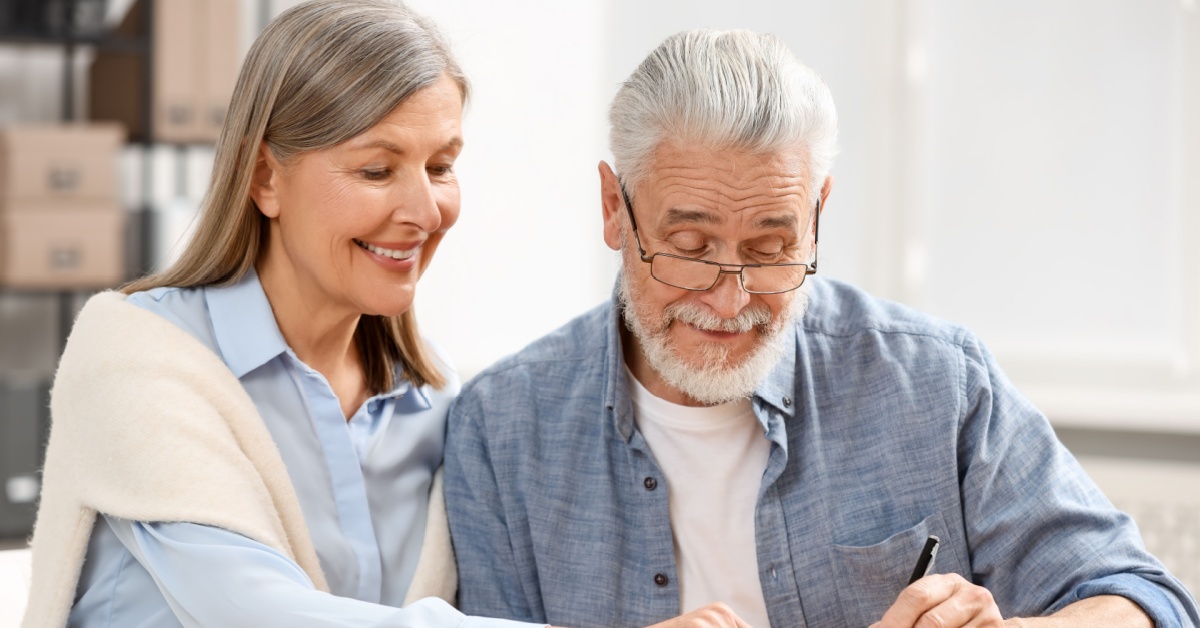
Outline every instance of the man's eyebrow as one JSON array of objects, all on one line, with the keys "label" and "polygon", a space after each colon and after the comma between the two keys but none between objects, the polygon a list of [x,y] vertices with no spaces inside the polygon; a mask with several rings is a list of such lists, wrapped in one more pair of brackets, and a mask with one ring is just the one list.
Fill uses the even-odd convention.
[{"label": "man's eyebrow", "polygon": [[791,213],[776,215],[759,218],[755,223],[757,227],[765,229],[794,228],[798,222],[796,216]]},{"label": "man's eyebrow", "polygon": [[671,208],[666,213],[662,226],[667,227],[685,223],[692,224],[718,225],[723,222],[720,216],[714,213],[706,211],[676,208]]},{"label": "man's eyebrow", "polygon": [[[672,208],[667,211],[662,227],[669,227],[682,224],[720,225],[723,221],[719,214],[701,210]],[[755,226],[762,229],[792,229],[796,227],[798,221],[795,215],[790,213],[761,217],[754,222]]]}]

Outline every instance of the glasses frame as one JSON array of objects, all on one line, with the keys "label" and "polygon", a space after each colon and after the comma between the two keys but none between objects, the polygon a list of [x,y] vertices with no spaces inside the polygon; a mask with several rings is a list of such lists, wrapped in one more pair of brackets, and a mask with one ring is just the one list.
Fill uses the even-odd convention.
[{"label": "glasses frame", "polygon": [[[707,291],[715,287],[723,275],[737,275],[740,288],[749,294],[780,294],[793,291],[801,287],[806,277],[817,273],[817,250],[819,230],[819,219],[821,211],[821,199],[818,195],[814,210],[813,229],[814,238],[811,263],[742,264],[729,264],[659,252],[649,256],[642,246],[630,198],[623,183],[618,183],[627,210],[641,261],[651,265],[651,276],[661,283],[680,289],[692,291]],[[653,259],[659,256],[666,257],[705,264],[718,267],[718,271],[712,284],[705,288],[691,288],[678,285],[662,280],[653,273]],[[805,266],[805,271],[799,284],[787,290],[773,291],[761,291],[746,289],[743,273],[744,268],[779,267],[788,266]]]}]

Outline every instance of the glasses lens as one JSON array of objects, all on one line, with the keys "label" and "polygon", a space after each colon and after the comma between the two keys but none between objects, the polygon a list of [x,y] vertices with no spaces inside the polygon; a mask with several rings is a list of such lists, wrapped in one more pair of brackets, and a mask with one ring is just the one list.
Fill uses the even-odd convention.
[{"label": "glasses lens", "polygon": [[771,293],[784,292],[796,289],[804,282],[808,265],[800,264],[794,265],[774,265],[755,267],[746,267],[741,271],[745,290],[754,293]]},{"label": "glasses lens", "polygon": [[659,281],[680,288],[694,290],[707,290],[715,284],[720,271],[720,266],[698,260],[676,257],[661,254],[657,254],[652,257],[651,272],[654,278]]}]

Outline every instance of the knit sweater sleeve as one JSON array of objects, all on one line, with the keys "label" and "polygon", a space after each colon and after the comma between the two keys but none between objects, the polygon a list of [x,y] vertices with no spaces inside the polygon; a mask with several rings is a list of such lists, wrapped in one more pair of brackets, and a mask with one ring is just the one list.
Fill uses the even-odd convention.
[{"label": "knit sweater sleeve", "polygon": [[219,357],[166,319],[126,303],[120,294],[104,293],[92,298],[79,315],[62,357],[52,393],[52,427],[43,476],[43,493],[33,539],[33,581],[25,625],[61,625],[65,623],[96,512],[135,521],[193,522],[230,530],[261,543],[296,561],[319,589],[327,589],[284,464],[252,401]]}]

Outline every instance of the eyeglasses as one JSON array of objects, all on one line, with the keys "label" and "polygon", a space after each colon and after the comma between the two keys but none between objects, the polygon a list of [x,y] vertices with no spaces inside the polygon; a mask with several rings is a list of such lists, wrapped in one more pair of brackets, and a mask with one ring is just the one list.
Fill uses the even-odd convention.
[{"label": "eyeglasses", "polygon": [[630,198],[622,182],[620,187],[638,248],[641,261],[650,264],[652,277],[662,283],[681,289],[693,291],[706,291],[712,289],[724,274],[737,275],[742,289],[751,294],[776,294],[796,290],[802,285],[806,277],[817,272],[817,239],[821,201],[818,197],[814,210],[813,231],[814,237],[811,263],[743,264],[727,264],[659,252],[649,256],[641,244]]}]

